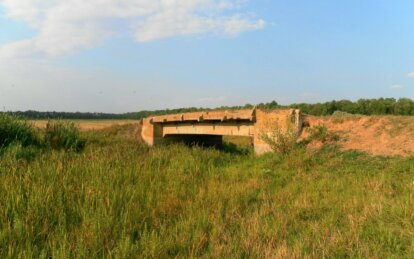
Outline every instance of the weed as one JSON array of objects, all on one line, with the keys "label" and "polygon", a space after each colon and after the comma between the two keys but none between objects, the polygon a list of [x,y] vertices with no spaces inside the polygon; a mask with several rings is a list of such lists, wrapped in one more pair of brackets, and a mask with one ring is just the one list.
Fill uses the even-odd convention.
[{"label": "weed", "polygon": [[294,150],[297,145],[298,132],[296,127],[293,122],[288,121],[285,128],[280,126],[277,122],[271,123],[265,126],[260,135],[259,138],[267,144],[268,144],[273,151],[277,153],[283,154],[287,154]]}]

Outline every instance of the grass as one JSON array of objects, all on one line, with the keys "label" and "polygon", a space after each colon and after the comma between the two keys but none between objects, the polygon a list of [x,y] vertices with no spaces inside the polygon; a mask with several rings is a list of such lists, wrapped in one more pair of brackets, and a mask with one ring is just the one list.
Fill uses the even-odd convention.
[{"label": "grass", "polygon": [[270,154],[258,157],[250,152],[228,152],[177,145],[149,148],[133,139],[137,131],[131,126],[118,126],[114,129],[82,133],[88,141],[84,151],[80,153],[40,148],[31,159],[15,156],[16,151],[25,147],[13,145],[6,149],[0,158],[0,258],[26,257],[55,258],[81,257],[85,258],[106,257],[124,258],[149,257],[161,258],[171,257],[343,257],[410,258],[414,252],[414,158],[401,158],[373,157],[357,152],[339,152],[335,147],[327,145],[322,150],[312,152],[299,148],[284,156]]},{"label": "grass", "polygon": [[399,135],[400,134],[410,134],[413,139],[414,137],[414,122],[411,117],[407,116],[401,116],[397,117],[388,117],[387,119],[389,120],[391,127],[388,131],[390,135],[394,137]]},{"label": "grass", "polygon": [[317,125],[311,128],[308,128],[309,136],[307,140],[308,141],[316,140],[321,142],[324,143],[332,143],[340,140],[340,136],[338,134],[331,132],[323,125]]},{"label": "grass", "polygon": [[24,120],[21,120],[17,117],[11,115],[5,114],[0,114],[0,150],[4,148],[9,146],[9,145],[18,143],[26,147],[29,146],[35,146],[40,144],[40,139],[36,132],[33,128],[31,124]]},{"label": "grass", "polygon": [[44,141],[47,146],[56,149],[63,149],[69,151],[75,151],[79,152],[83,150],[84,146],[85,146],[86,140],[80,137],[80,132],[73,122],[61,121],[57,121],[55,122],[49,122],[46,126],[44,137]]}]

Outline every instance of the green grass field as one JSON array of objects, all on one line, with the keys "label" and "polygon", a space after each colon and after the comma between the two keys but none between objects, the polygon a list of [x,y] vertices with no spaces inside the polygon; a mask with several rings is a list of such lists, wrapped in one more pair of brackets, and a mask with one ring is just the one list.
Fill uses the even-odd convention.
[{"label": "green grass field", "polygon": [[258,157],[248,151],[248,147],[236,147],[230,144],[222,151],[177,145],[149,148],[133,139],[134,127],[126,125],[99,131],[82,133],[87,140],[86,149],[80,153],[14,145],[4,148],[0,156],[0,258],[98,258],[103,257],[126,258],[149,257],[159,258],[172,257],[285,257],[337,257],[412,258],[414,251],[414,158],[401,158],[373,157],[357,152],[341,152],[333,146],[326,146],[320,151],[309,151],[299,148],[285,156],[270,154]]}]

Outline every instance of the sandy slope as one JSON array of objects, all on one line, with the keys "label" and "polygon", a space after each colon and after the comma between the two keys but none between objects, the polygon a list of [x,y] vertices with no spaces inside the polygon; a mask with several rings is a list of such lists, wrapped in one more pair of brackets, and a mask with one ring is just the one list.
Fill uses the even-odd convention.
[{"label": "sandy slope", "polygon": [[[323,125],[331,132],[338,134],[340,138],[338,142],[343,150],[360,150],[375,155],[384,155],[388,156],[403,155],[414,155],[414,117],[402,116],[367,116],[331,117],[320,117],[308,116],[306,120],[309,122],[310,128],[319,125]],[[302,138],[307,137],[307,130],[304,131]],[[318,146],[318,143],[311,143],[311,145]]]}]

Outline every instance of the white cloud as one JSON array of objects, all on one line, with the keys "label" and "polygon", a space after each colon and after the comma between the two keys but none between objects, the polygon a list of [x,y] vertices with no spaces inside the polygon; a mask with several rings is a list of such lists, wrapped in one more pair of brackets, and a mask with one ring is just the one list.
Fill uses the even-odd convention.
[{"label": "white cloud", "polygon": [[408,77],[414,78],[414,72],[412,72],[408,74]]},{"label": "white cloud", "polygon": [[402,89],[403,87],[403,86],[399,84],[394,84],[396,85],[392,85],[391,88],[392,89]]},{"label": "white cloud", "polygon": [[12,58],[18,56],[25,56],[31,54],[31,53],[30,49],[33,44],[33,40],[23,40],[12,43],[3,45],[0,45],[0,58]]},{"label": "white cloud", "polygon": [[124,24],[130,32],[138,42],[152,41],[177,36],[204,33],[217,33],[232,36],[236,36],[244,31],[261,29],[266,25],[262,19],[255,20],[237,11],[244,5],[247,0],[111,0],[0,0],[0,4],[5,8],[7,17],[25,22],[37,32],[36,36],[30,39],[0,45],[0,57],[26,56],[36,54],[45,54],[49,56],[55,56],[69,53],[78,50],[94,47],[105,39],[114,35],[120,31],[114,26],[118,24]]}]

